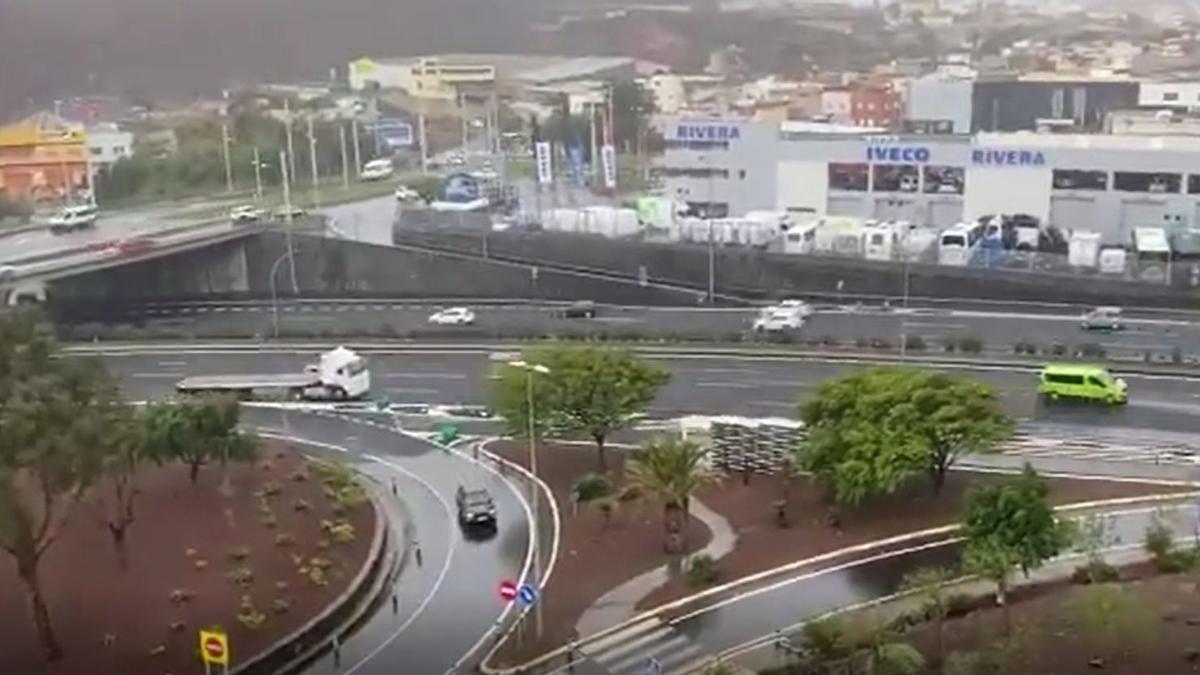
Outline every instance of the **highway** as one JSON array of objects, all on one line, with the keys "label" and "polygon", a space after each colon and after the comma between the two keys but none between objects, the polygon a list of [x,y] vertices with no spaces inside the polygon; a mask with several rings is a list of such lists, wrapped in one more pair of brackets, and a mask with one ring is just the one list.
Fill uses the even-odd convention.
[{"label": "highway", "polygon": [[[325,330],[347,335],[373,333],[385,326],[395,334],[425,338],[478,339],[506,335],[594,335],[678,338],[736,341],[750,337],[757,308],[636,307],[599,306],[596,319],[565,319],[560,316],[563,307],[532,303],[473,304],[477,322],[472,326],[434,328],[427,323],[428,316],[440,306],[472,303],[468,300],[447,300],[440,305],[399,299],[364,299],[337,301],[316,299],[278,303],[278,318],[281,335]],[[1177,348],[1182,356],[1200,358],[1200,322],[1172,314],[1126,319],[1127,328],[1120,331],[1084,331],[1076,313],[1020,312],[943,309],[882,310],[878,307],[823,305],[793,337],[793,341],[814,344],[823,341],[846,347],[875,340],[897,347],[903,334],[920,337],[929,350],[942,350],[944,345],[972,338],[981,340],[989,351],[1012,353],[1016,344],[1028,341],[1045,351],[1057,343],[1070,350],[1089,344],[1114,355],[1140,359],[1148,352],[1168,359]],[[159,303],[131,308],[126,315],[111,320],[137,321],[151,327],[184,325],[197,335],[271,334],[275,307],[268,301]]]},{"label": "highway", "polygon": [[[446,452],[424,441],[386,429],[305,413],[248,408],[243,415],[244,424],[261,432],[292,437],[344,454],[345,460],[355,464],[387,494],[393,481],[403,501],[410,549],[401,573],[391,585],[397,599],[395,614],[387,597],[363,627],[342,642],[339,668],[330,654],[306,670],[312,675],[337,672],[365,675],[392,675],[399,671],[437,675],[482,656],[477,643],[501,617],[506,607],[495,592],[502,579],[521,580],[529,566],[530,543],[526,499],[496,473],[457,454]],[[500,526],[495,533],[464,533],[457,524],[453,495],[458,486],[486,487],[496,500]]]},{"label": "highway", "polygon": [[[806,360],[783,356],[717,356],[680,354],[653,357],[671,371],[672,380],[648,410],[654,417],[718,413],[760,416],[794,416],[796,402],[825,380],[860,366],[852,363]],[[1127,406],[1115,407],[1062,403],[1047,406],[1036,397],[1033,373],[1001,368],[980,370],[973,375],[998,387],[1008,411],[1026,424],[1073,428],[1082,433],[1105,427],[1137,429],[1144,433],[1190,433],[1200,429],[1200,381],[1156,376],[1127,375],[1132,398]],[[368,354],[372,370],[374,394],[398,403],[486,403],[489,376],[495,366],[486,349],[471,351],[414,345]],[[131,398],[144,399],[171,394],[175,383],[184,376],[229,373],[298,372],[317,356],[317,351],[249,347],[245,353],[212,352],[199,348],[152,354],[140,353],[106,354],[103,358]]]}]

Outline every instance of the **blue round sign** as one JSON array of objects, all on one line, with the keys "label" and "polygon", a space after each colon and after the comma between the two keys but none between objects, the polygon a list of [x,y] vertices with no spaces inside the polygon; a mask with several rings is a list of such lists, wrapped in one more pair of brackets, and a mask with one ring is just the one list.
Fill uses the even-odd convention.
[{"label": "blue round sign", "polygon": [[525,584],[520,587],[518,594],[521,603],[528,606],[534,604],[538,598],[538,590],[533,586],[529,584]]},{"label": "blue round sign", "polygon": [[442,201],[454,203],[467,203],[480,199],[482,192],[478,180],[469,174],[463,173],[456,173],[448,176],[443,181],[441,193]]}]

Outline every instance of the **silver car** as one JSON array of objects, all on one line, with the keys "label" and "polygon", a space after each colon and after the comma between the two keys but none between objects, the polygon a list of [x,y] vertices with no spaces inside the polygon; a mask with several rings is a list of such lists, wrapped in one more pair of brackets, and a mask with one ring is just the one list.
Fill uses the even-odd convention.
[{"label": "silver car", "polygon": [[1118,307],[1097,307],[1084,314],[1081,320],[1081,328],[1085,330],[1102,330],[1115,331],[1124,329],[1122,318],[1122,310]]}]

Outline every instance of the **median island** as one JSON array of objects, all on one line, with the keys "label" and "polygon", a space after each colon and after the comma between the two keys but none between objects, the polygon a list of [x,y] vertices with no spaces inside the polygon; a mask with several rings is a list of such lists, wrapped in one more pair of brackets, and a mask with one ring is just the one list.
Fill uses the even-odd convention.
[{"label": "median island", "polygon": [[5,673],[68,675],[111,673],[126,675],[200,672],[198,631],[216,627],[228,634],[232,669],[269,649],[323,612],[344,593],[368,561],[378,518],[367,494],[348,468],[307,458],[286,445],[265,441],[239,430],[237,401],[213,396],[132,408],[120,400],[112,379],[94,362],[57,356],[54,343],[38,324],[22,318],[0,321],[0,490],[0,623],[6,632],[0,650]]}]

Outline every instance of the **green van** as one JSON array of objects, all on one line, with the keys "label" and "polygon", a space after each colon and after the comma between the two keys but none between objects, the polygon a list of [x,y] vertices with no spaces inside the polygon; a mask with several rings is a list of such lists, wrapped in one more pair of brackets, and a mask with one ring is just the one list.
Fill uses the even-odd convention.
[{"label": "green van", "polygon": [[1114,377],[1107,369],[1099,366],[1074,364],[1049,364],[1039,374],[1038,393],[1052,400],[1063,398],[1074,398],[1116,404],[1125,404],[1127,400],[1127,384],[1123,379]]}]

